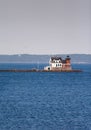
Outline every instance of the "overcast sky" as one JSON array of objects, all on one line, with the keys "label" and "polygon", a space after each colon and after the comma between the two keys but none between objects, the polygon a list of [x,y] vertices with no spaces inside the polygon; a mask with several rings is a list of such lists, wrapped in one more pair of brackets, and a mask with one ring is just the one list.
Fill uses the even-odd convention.
[{"label": "overcast sky", "polygon": [[91,0],[0,0],[0,54],[20,54],[24,53],[29,54],[59,54],[80,53],[91,54]]}]

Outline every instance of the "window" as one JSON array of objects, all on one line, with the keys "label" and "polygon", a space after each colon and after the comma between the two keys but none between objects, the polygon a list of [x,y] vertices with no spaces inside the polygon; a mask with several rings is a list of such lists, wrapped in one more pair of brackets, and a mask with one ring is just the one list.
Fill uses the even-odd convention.
[{"label": "window", "polygon": [[50,67],[48,67],[48,70],[50,70]]},{"label": "window", "polygon": [[63,64],[60,64],[60,68],[62,65]]}]

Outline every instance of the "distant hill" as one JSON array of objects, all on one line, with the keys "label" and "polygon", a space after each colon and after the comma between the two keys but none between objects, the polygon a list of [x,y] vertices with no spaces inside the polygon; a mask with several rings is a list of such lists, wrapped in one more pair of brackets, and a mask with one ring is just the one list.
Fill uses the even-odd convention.
[{"label": "distant hill", "polygon": [[[24,54],[20,55],[16,54],[18,55],[0,55],[0,63],[49,63],[49,60],[51,56],[54,56],[52,55],[34,55]],[[71,58],[71,62],[74,63],[86,63],[91,64],[91,54],[69,54],[69,55]],[[57,55],[53,55],[56,56],[61,56],[63,59],[66,58],[67,54],[59,54]]]}]

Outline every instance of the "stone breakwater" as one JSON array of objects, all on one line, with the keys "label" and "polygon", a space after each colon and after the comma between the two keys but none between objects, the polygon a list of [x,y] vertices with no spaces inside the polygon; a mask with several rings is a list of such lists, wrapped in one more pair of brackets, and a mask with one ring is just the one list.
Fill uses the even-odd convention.
[{"label": "stone breakwater", "polygon": [[0,72],[82,72],[82,70],[74,70],[76,69],[70,70],[45,70],[31,69],[1,69]]}]

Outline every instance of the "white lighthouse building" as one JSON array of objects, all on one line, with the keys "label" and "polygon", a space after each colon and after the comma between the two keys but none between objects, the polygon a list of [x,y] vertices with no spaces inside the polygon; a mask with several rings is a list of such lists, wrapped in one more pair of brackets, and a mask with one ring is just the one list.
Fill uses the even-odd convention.
[{"label": "white lighthouse building", "polygon": [[45,70],[51,71],[49,70],[56,71],[67,70],[71,70],[71,67],[70,58],[71,57],[67,56],[64,61],[61,57],[56,57],[58,56],[54,57],[51,57],[49,62],[49,66],[44,67],[44,71]]}]

